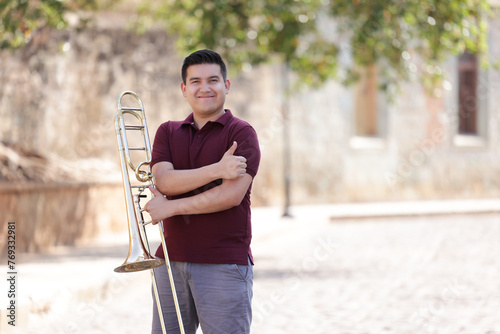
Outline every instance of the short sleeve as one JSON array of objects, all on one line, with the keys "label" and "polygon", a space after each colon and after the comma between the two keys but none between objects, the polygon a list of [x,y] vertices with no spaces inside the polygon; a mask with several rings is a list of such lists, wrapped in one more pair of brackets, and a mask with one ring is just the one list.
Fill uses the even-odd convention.
[{"label": "short sleeve", "polygon": [[236,141],[238,146],[234,154],[238,156],[242,156],[246,158],[247,162],[247,166],[246,170],[249,175],[251,175],[253,179],[257,174],[260,162],[261,155],[260,148],[257,135],[255,131],[251,125],[246,125],[239,130],[234,136],[234,141]]},{"label": "short sleeve", "polygon": [[152,156],[151,169],[156,163],[164,161],[172,162],[172,157],[169,144],[169,121],[161,125],[157,130],[153,144]]}]

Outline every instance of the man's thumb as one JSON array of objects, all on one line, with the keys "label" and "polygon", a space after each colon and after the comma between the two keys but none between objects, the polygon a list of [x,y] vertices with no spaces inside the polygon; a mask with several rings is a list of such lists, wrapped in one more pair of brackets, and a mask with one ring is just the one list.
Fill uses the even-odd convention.
[{"label": "man's thumb", "polygon": [[238,142],[234,141],[231,147],[230,147],[226,153],[226,154],[233,155],[237,148],[237,143]]},{"label": "man's thumb", "polygon": [[152,193],[155,197],[163,196],[164,195],[160,193],[159,190],[152,186],[149,187],[149,188]]}]

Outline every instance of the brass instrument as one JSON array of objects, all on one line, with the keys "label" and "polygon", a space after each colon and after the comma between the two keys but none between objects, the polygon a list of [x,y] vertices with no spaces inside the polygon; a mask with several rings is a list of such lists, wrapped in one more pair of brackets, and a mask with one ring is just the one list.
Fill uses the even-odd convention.
[{"label": "brass instrument", "polygon": [[[151,172],[150,167],[152,155],[144,108],[142,101],[136,93],[129,91],[123,91],[119,97],[118,102],[118,111],[115,117],[115,128],[121,161],[121,167],[127,211],[129,236],[129,250],[125,262],[113,271],[118,272],[132,272],[150,269],[153,288],[163,334],[166,330],[155,274],[153,268],[165,264],[167,268],[174,302],[181,333],[184,334],[184,329],[166,246],[162,221],[158,223],[165,260],[158,259],[151,256],[145,225],[151,222],[145,222],[140,203],[141,198],[148,197],[143,193],[150,185],[155,186],[154,176]],[[143,147],[129,147],[127,136],[127,131],[140,131]],[[146,155],[145,161],[141,162],[136,165],[132,162],[131,151],[144,151]],[[138,106],[122,106],[124,97],[130,95]],[[124,118],[125,113],[135,117],[139,124],[135,125],[126,124]],[[132,185],[130,181],[129,168],[134,173],[139,185]]]}]

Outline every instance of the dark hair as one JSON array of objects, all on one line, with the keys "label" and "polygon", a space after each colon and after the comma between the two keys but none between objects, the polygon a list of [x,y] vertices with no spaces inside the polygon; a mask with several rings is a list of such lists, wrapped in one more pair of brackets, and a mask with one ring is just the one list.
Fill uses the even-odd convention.
[{"label": "dark hair", "polygon": [[183,83],[186,84],[187,71],[188,67],[192,65],[205,64],[219,64],[224,81],[226,81],[227,73],[226,66],[220,55],[218,53],[211,50],[203,49],[205,50],[200,50],[195,52],[191,54],[185,58],[183,63],[181,72]]}]

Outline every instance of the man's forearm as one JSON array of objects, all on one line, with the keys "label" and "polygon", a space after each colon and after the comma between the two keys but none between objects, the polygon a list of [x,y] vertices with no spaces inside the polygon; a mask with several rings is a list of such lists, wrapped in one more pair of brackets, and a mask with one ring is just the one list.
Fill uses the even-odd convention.
[{"label": "man's forearm", "polygon": [[253,179],[248,173],[239,178],[232,180],[224,180],[222,185],[212,188],[195,196],[172,200],[165,199],[158,190],[153,188],[152,191],[156,196],[145,205],[145,210],[148,211],[153,221],[156,222],[173,216],[180,215],[203,214],[212,213],[226,210],[231,208],[240,204],[244,197]]},{"label": "man's forearm", "polygon": [[240,204],[252,180],[251,176],[247,174],[239,180],[224,180],[223,184],[206,191],[195,196],[169,201],[169,207],[171,211],[168,216],[194,214],[203,214],[224,211]]},{"label": "man's forearm", "polygon": [[159,168],[154,171],[156,183],[156,186],[163,194],[171,196],[183,194],[203,186],[217,179],[217,175],[215,167],[215,163],[211,165],[205,166],[197,169],[183,170],[179,170],[163,168]]},{"label": "man's forearm", "polygon": [[169,216],[199,214],[204,214],[222,211],[229,209],[239,204],[234,201],[234,197],[226,197],[222,196],[221,192],[215,189],[219,187],[215,187],[210,190],[194,196],[170,201],[169,209],[171,210],[168,214]]},{"label": "man's forearm", "polygon": [[171,162],[162,162],[158,163],[153,166],[153,174],[155,175],[156,185],[162,194],[171,196],[183,194],[203,186],[217,179],[236,179],[246,174],[246,158],[233,155],[237,147],[237,143],[235,141],[232,146],[227,150],[222,159],[218,162],[195,169],[183,170],[176,170]]}]

